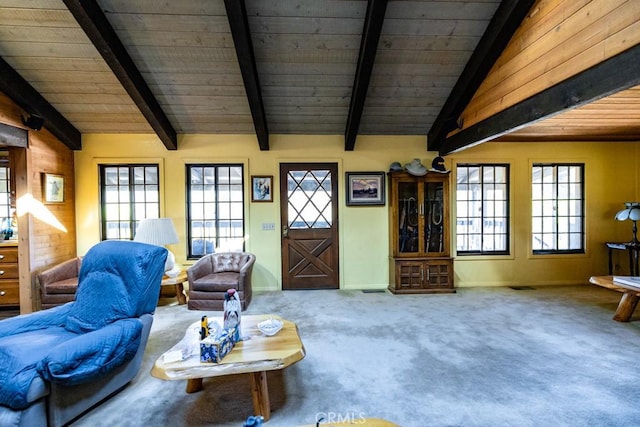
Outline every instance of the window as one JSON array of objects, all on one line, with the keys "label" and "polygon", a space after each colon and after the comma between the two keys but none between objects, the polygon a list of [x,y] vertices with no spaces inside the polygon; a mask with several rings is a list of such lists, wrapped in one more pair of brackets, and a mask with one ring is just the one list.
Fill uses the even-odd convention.
[{"label": "window", "polygon": [[290,170],[287,174],[288,204],[288,226],[292,229],[327,229],[331,228],[332,222],[332,193],[331,170]]},{"label": "window", "polygon": [[0,216],[3,220],[7,218],[11,219],[11,200],[10,171],[9,167],[0,164]]},{"label": "window", "polygon": [[101,214],[102,240],[116,239],[121,240],[132,240],[139,221],[148,218],[158,218],[160,210],[159,201],[159,168],[157,164],[138,164],[134,165],[127,164],[123,165],[100,165]]},{"label": "window", "polygon": [[188,258],[199,258],[206,254],[214,252],[219,249],[227,251],[244,250],[244,198],[243,165],[207,165],[188,165],[186,169],[188,187],[187,191],[188,241]]},{"label": "window", "polygon": [[584,194],[583,190],[584,174],[584,164],[534,164],[532,172],[532,248],[534,254],[555,253],[584,253]]},{"label": "window", "polygon": [[456,211],[456,231],[457,239],[456,246],[458,255],[486,255],[509,254],[509,166],[504,164],[457,164]]},{"label": "window", "polygon": [[0,157],[0,234],[0,240],[6,238],[12,238],[16,224],[14,215],[15,211],[12,207],[11,183],[10,176],[10,169],[8,165],[8,157]]}]

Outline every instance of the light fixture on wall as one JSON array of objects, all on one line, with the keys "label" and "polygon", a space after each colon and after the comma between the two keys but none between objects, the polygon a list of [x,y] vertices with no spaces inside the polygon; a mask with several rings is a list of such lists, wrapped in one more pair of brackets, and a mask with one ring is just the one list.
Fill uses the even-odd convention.
[{"label": "light fixture on wall", "polygon": [[635,245],[636,244],[640,243],[637,238],[637,227],[636,223],[640,218],[640,202],[625,202],[625,209],[621,210],[615,215],[615,219],[619,221],[631,220],[633,224],[633,229],[632,227],[633,235],[633,239],[631,243]]},{"label": "light fixture on wall", "polygon": [[[134,241],[139,242],[146,243],[158,246],[162,246],[179,243],[179,240],[171,218],[149,218],[141,221],[135,234]],[[167,259],[165,265],[165,274],[171,277],[176,277],[180,271],[180,267],[175,264],[175,255],[168,249]]]},{"label": "light fixture on wall", "polygon": [[22,123],[29,128],[36,131],[40,131],[42,128],[44,124],[45,120],[44,118],[35,114],[32,114],[27,117],[22,116]]}]

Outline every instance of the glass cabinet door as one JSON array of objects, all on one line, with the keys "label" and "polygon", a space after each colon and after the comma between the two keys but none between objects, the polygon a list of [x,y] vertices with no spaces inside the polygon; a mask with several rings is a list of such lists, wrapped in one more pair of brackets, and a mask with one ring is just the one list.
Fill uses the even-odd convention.
[{"label": "glass cabinet door", "polygon": [[398,238],[397,247],[399,252],[406,253],[419,252],[419,205],[418,182],[398,182],[398,198],[396,206],[398,206]]},{"label": "glass cabinet door", "polygon": [[427,182],[424,187],[425,191],[425,221],[424,244],[425,252],[430,253],[438,253],[443,252],[446,243],[445,238],[444,222],[445,210],[443,195],[444,187],[442,182]]}]

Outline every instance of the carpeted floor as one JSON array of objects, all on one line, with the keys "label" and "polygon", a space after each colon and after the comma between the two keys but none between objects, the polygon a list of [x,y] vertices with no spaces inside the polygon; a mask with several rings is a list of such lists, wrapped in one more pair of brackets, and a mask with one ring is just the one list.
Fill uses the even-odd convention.
[{"label": "carpeted floor", "polygon": [[[611,320],[621,294],[587,285],[517,290],[509,288],[466,288],[449,295],[395,296],[389,293],[367,293],[356,291],[293,291],[256,294],[246,314],[274,313],[297,323],[308,356],[284,371],[268,373],[273,418],[265,425],[281,427],[315,424],[317,419],[358,421],[364,417],[388,419],[404,427],[451,426],[640,426],[640,372],[636,364],[640,351],[640,319],[624,324]],[[127,388],[75,422],[72,426],[240,426],[253,411],[247,376],[243,375],[205,379],[203,391],[186,395],[184,381],[162,381],[148,374],[155,359],[184,336],[185,327],[207,313],[172,304],[158,306],[141,373]]]}]

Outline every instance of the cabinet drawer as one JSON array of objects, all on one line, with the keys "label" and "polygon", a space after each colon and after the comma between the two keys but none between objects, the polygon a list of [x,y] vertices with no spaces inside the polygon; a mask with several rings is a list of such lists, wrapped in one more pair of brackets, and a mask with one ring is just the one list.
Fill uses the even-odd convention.
[{"label": "cabinet drawer", "polygon": [[17,279],[19,276],[18,270],[18,266],[16,263],[10,264],[8,264],[0,263],[0,279]]},{"label": "cabinet drawer", "polygon": [[7,247],[1,248],[0,246],[0,263],[17,263],[18,261],[18,248],[16,247]]},{"label": "cabinet drawer", "polygon": [[18,281],[14,281],[0,281],[0,306],[5,305],[19,305],[19,285]]}]

